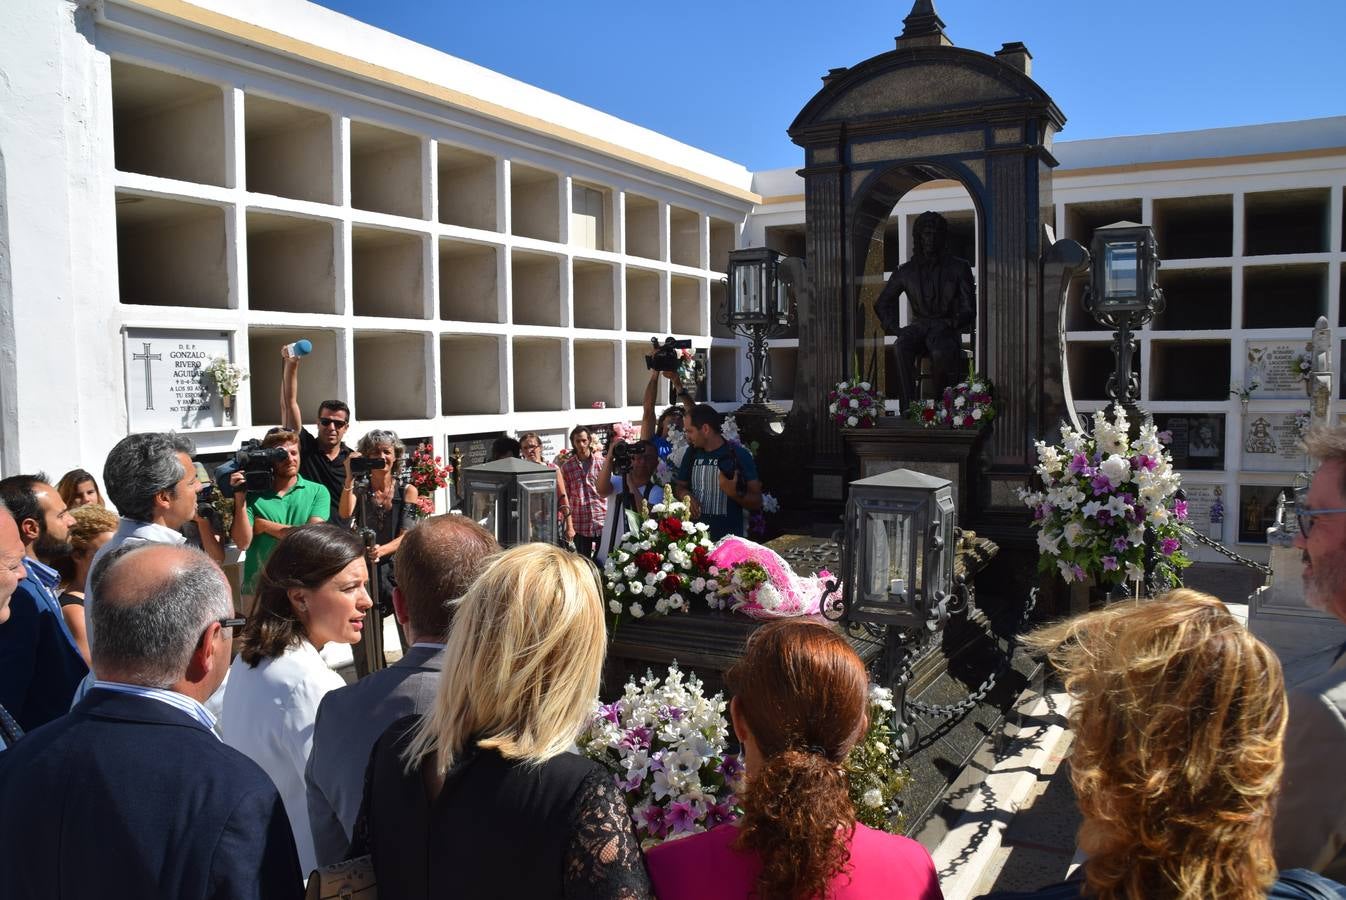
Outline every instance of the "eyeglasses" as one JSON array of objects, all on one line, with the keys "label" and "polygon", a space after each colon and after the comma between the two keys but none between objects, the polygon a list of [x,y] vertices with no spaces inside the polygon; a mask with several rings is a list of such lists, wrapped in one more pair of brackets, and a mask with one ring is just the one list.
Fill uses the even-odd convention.
[{"label": "eyeglasses", "polygon": [[235,617],[233,618],[222,618],[215,620],[220,624],[222,628],[240,628],[246,625],[247,619],[242,617]]},{"label": "eyeglasses", "polygon": [[330,417],[319,417],[318,422],[323,426],[339,428],[337,430],[344,429],[349,424],[347,420]]},{"label": "eyeglasses", "polygon": [[1334,514],[1346,513],[1346,508],[1324,509],[1311,509],[1299,503],[1295,510],[1300,532],[1306,539],[1311,531],[1315,517]]}]

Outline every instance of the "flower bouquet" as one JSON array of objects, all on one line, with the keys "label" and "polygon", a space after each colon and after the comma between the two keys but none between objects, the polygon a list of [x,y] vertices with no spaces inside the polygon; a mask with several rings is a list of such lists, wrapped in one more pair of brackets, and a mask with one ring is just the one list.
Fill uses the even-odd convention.
[{"label": "flower bouquet", "polygon": [[231,397],[237,394],[241,386],[242,381],[248,378],[249,374],[244,367],[232,363],[224,357],[216,357],[202,370],[202,374],[211,379],[222,397]]},{"label": "flower bouquet", "polygon": [[869,428],[874,427],[883,410],[883,402],[873,390],[870,382],[859,380],[858,376],[852,380],[839,382],[828,395],[828,412],[836,426]]},{"label": "flower bouquet", "polygon": [[627,612],[634,618],[671,612],[687,612],[692,599],[705,591],[710,564],[709,554],[713,544],[707,536],[707,524],[691,522],[688,506],[676,499],[652,505],[649,518],[642,520],[634,510],[627,510],[628,528],[618,545],[609,555],[604,568],[605,599],[610,610],[617,615]]},{"label": "flower bouquet", "polygon": [[925,427],[974,428],[990,423],[995,417],[997,411],[995,403],[994,386],[990,379],[981,374],[970,371],[967,380],[945,389],[940,400],[913,401],[906,411],[906,416]]},{"label": "flower bouquet", "polygon": [[1312,376],[1314,358],[1313,354],[1307,350],[1297,352],[1294,360],[1296,373],[1301,381],[1308,382]]},{"label": "flower bouquet", "polygon": [[706,599],[711,608],[726,609],[758,619],[768,619],[819,614],[826,583],[833,576],[825,569],[807,578],[799,577],[784,559],[768,547],[734,536],[726,536],[710,551]]},{"label": "flower bouquet", "polygon": [[1187,502],[1174,499],[1181,482],[1152,422],[1141,425],[1138,439],[1130,440],[1124,410],[1115,405],[1111,422],[1101,410],[1093,415],[1093,434],[1080,433],[1063,424],[1062,445],[1036,444],[1039,462],[1035,469],[1042,482],[1043,490],[1020,490],[1020,497],[1033,512],[1042,571],[1057,571],[1067,583],[1093,576],[1097,583],[1107,586],[1143,581],[1147,525],[1158,543],[1157,574],[1164,581],[1176,585],[1178,571],[1191,563],[1182,550],[1179,525],[1187,516]]},{"label": "flower bouquet", "polygon": [[662,681],[649,672],[639,683],[628,679],[622,698],[610,704],[599,704],[577,742],[583,754],[607,767],[626,796],[638,837],[645,848],[672,837],[704,831],[738,817],[737,795],[742,789],[743,768],[738,756],[724,752],[728,737],[727,703],[721,694],[706,698],[701,681],[692,673],[685,677],[674,662]]},{"label": "flower bouquet", "polygon": [[845,763],[850,783],[850,794],[857,820],[870,827],[899,834],[903,824],[899,812],[899,795],[909,779],[908,773],[901,767],[897,747],[897,736],[893,730],[891,721],[894,713],[893,693],[890,689],[871,684],[869,694],[869,726],[864,736],[852,749]]},{"label": "flower bouquet", "polygon": [[417,445],[408,458],[409,476],[409,483],[417,488],[420,495],[418,502],[419,510],[423,515],[432,515],[434,511],[434,492],[449,485],[451,476],[454,470],[452,465],[444,463],[442,457],[434,455],[433,442],[424,441]]}]

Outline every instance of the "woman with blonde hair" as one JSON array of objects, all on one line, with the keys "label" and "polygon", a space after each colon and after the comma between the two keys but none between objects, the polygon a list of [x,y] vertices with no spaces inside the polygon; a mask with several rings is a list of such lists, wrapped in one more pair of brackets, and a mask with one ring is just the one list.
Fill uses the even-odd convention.
[{"label": "woman with blonde hair", "polygon": [[597,570],[589,561],[548,544],[518,545],[494,558],[465,595],[454,602],[442,678],[431,713],[395,722],[377,742],[367,770],[365,792],[350,855],[372,854],[380,899],[407,900],[443,896],[557,898],[649,898],[648,882],[623,795],[605,768],[570,751],[595,704],[607,641]]},{"label": "woman with blonde hair", "polygon": [[648,855],[651,878],[660,900],[715,900],[756,897],[778,900],[878,900],[937,900],[942,896],[930,855],[914,840],[874,830],[856,821],[843,764],[852,747],[866,732],[869,682],[865,666],[845,638],[823,623],[798,618],[777,620],[758,629],[749,640],[743,657],[726,675],[735,732],[742,744],[747,786],[742,798],[742,820],[657,846]]},{"label": "woman with blonde hair", "polygon": [[1037,631],[1025,639],[1028,645],[1046,653],[1057,668],[1072,699],[1070,722],[1075,741],[1069,767],[1083,821],[1078,833],[1078,846],[1087,856],[1082,881],[1069,881],[1027,894],[994,894],[995,899],[1096,897],[1102,900],[1179,900],[1346,897],[1346,889],[1307,870],[1276,871],[1271,842],[1273,808],[1282,770],[1282,744],[1288,710],[1281,667],[1274,652],[1249,632],[1217,598],[1183,588],[1141,603],[1120,603]]},{"label": "woman with blonde hair", "polygon": [[90,656],[84,606],[86,584],[95,553],[111,539],[118,528],[120,520],[116,514],[97,503],[87,503],[70,510],[74,523],[69,530],[70,554],[54,561],[54,566],[61,575],[59,601],[63,618],[86,664],[90,663]]}]

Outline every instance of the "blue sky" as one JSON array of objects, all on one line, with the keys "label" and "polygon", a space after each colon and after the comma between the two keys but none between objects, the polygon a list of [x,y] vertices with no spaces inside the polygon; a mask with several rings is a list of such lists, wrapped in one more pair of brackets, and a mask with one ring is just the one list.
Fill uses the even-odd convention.
[{"label": "blue sky", "polygon": [[[784,130],[817,88],[824,73],[891,49],[911,0],[757,4],[732,0],[643,3],[638,0],[574,0],[570,3],[397,0],[318,0],[325,6],[757,169],[799,165],[801,157]],[[947,33],[957,46],[993,53],[1004,41],[1023,41],[1034,56],[1033,77],[1051,94],[1068,118],[1063,140],[1175,131],[1346,114],[1346,0],[1284,0],[1274,3],[1239,0],[1130,0],[1106,4],[1091,0],[1071,4],[1044,0],[935,0]],[[823,19],[809,23],[805,9],[821,8]]]}]

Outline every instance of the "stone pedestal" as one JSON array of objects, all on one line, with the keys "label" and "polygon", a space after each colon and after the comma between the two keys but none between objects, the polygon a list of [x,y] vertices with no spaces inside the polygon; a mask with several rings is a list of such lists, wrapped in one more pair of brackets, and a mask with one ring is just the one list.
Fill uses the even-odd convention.
[{"label": "stone pedestal", "polygon": [[842,433],[848,452],[848,481],[901,469],[907,469],[946,479],[952,482],[959,527],[973,527],[978,514],[985,506],[989,490],[982,453],[990,429],[967,430],[923,427],[914,422],[896,417],[884,417],[874,428],[843,428]]}]

